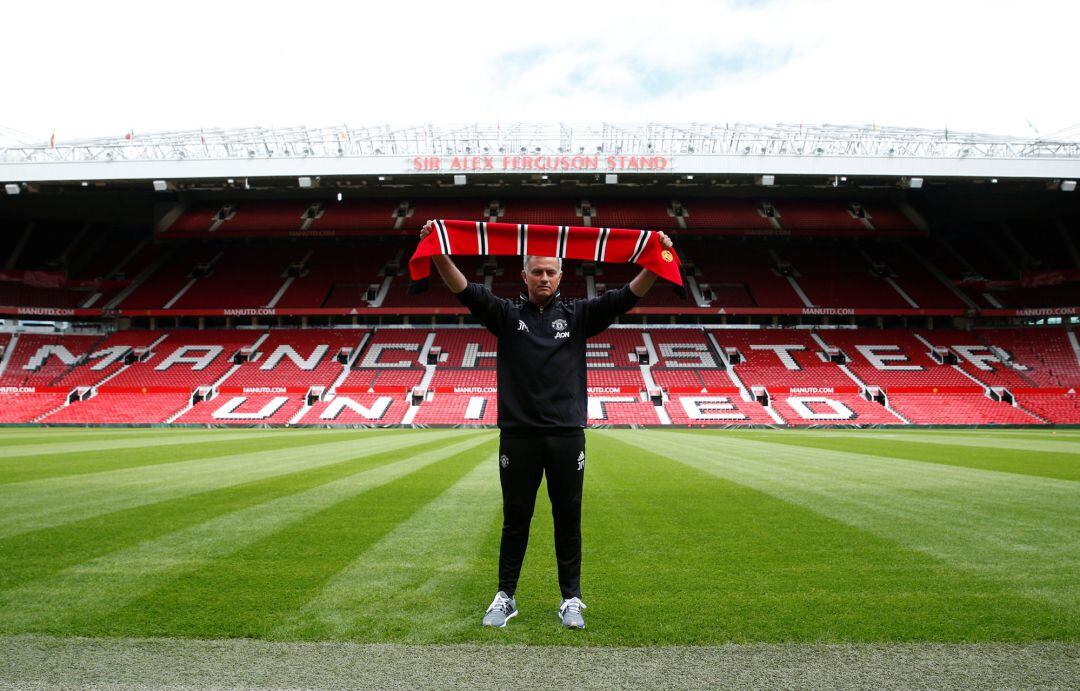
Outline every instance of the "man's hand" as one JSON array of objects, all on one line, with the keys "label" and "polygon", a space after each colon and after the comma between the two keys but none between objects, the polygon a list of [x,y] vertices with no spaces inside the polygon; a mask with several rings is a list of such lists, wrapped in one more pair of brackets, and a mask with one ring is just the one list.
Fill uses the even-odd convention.
[{"label": "man's hand", "polygon": [[[638,275],[632,279],[629,285],[631,291],[638,297],[644,297],[652,287],[657,277],[655,273],[646,268],[642,268]],[[656,231],[658,239],[664,249],[669,249],[673,248],[673,243],[670,237],[665,233],[661,231]]]},{"label": "man's hand", "polygon": [[434,229],[434,220],[428,220],[425,224],[420,231],[420,240],[423,241]]},{"label": "man's hand", "polygon": [[[459,293],[467,287],[467,280],[453,262],[450,257],[445,254],[438,254],[431,257],[432,262],[448,287],[455,294]],[[420,231],[420,240],[423,241],[435,228],[434,220],[428,220]]]}]

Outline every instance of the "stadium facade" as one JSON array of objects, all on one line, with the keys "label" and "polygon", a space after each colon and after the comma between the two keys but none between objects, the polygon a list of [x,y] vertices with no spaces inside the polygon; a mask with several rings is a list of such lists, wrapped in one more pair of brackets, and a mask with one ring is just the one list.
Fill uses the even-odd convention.
[{"label": "stadium facade", "polygon": [[[687,271],[688,302],[658,286],[617,326],[592,341],[588,355],[591,425],[744,425],[1079,424],[1080,218],[1075,187],[1080,175],[1080,143],[893,128],[714,125],[517,125],[449,127],[204,130],[0,149],[1,313],[6,317],[0,366],[0,422],[12,424],[489,425],[496,421],[493,341],[441,285],[420,296],[408,296],[405,267],[421,223],[430,218],[665,230],[672,236]],[[633,266],[568,261],[562,291],[568,298],[598,295],[633,276]],[[510,297],[518,293],[518,265],[512,257],[468,257],[458,261],[470,278]]]}]

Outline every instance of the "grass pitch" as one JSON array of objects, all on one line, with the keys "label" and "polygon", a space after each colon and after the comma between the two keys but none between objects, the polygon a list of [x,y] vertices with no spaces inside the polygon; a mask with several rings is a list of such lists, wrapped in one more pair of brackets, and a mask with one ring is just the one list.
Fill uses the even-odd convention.
[{"label": "grass pitch", "polygon": [[583,585],[588,629],[577,633],[560,629],[550,513],[542,487],[517,599],[521,613],[504,631],[480,629],[479,618],[494,593],[501,512],[496,461],[497,432],[447,430],[134,430],[12,429],[0,431],[0,636],[25,643],[27,635],[121,639],[234,639],[375,644],[453,644],[608,647],[749,644],[1065,643],[1064,656],[1075,663],[1080,634],[1080,432],[1073,430],[589,431],[585,488]]}]

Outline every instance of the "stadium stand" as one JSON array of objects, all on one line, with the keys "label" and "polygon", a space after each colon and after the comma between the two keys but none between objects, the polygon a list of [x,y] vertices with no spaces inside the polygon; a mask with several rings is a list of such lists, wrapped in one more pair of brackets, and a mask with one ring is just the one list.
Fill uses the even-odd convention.
[{"label": "stadium stand", "polygon": [[1022,425],[1041,424],[1041,420],[1021,408],[999,401],[995,401],[981,393],[952,391],[935,393],[890,393],[889,398],[890,405],[913,424],[969,424],[978,425],[1001,424],[1018,424]]},{"label": "stadium stand", "polygon": [[732,349],[739,354],[741,361],[733,366],[735,372],[747,387],[763,387],[772,392],[786,392],[789,388],[812,387],[849,388],[859,385],[829,359],[825,350],[809,331],[788,329],[742,330],[727,329],[709,332],[725,353]]},{"label": "stadium stand", "polygon": [[1018,396],[1018,405],[1051,423],[1060,424],[1080,424],[1080,399],[1074,390],[1053,392],[1035,389],[1029,392],[1022,390],[1015,392]]},{"label": "stadium stand", "polygon": [[926,265],[908,249],[909,245],[905,241],[904,245],[877,243],[863,246],[863,252],[872,267],[877,267],[886,280],[891,280],[895,285],[902,298],[906,295],[918,308],[929,309],[965,309],[966,303],[961,299],[933,273],[931,268]]},{"label": "stadium stand", "polygon": [[840,425],[891,425],[904,424],[905,420],[894,412],[879,403],[867,400],[857,393],[836,393],[828,390],[828,387],[806,387],[810,389],[821,389],[823,393],[789,394],[780,394],[772,399],[772,405],[788,425],[797,426]]},{"label": "stadium stand", "polygon": [[119,331],[111,334],[102,342],[95,344],[84,361],[54,380],[54,385],[72,388],[82,386],[93,386],[106,382],[113,376],[148,354],[147,350],[167,336],[165,331]]},{"label": "stadium stand", "polygon": [[1068,332],[1061,329],[990,329],[978,329],[973,333],[981,342],[998,347],[1011,359],[1026,368],[1022,372],[1025,378],[1033,382],[1036,387],[1047,388],[1070,388],[1080,386],[1080,352],[1074,346],[1077,342],[1077,331]]},{"label": "stadium stand", "polygon": [[193,308],[223,308],[262,307],[269,306],[278,291],[285,287],[285,272],[290,265],[303,259],[305,253],[302,248],[290,247],[267,247],[253,253],[243,246],[230,246],[215,264],[212,273],[195,281],[171,306],[176,309]]},{"label": "stadium stand", "polygon": [[726,303],[714,298],[710,304],[719,307],[744,306],[743,292],[749,297],[750,304],[745,306],[777,308],[800,308],[805,306],[787,276],[782,275],[776,261],[769,255],[769,247],[765,244],[737,239],[726,238],[707,244],[702,240],[691,241],[685,249],[687,256],[691,257],[700,274],[697,283],[710,285],[719,284],[728,289],[717,298],[731,295],[736,298],[735,302]]},{"label": "stadium stand", "polygon": [[819,336],[828,346],[838,348],[848,362],[847,367],[863,384],[889,389],[893,387],[971,387],[975,382],[955,366],[939,362],[931,355],[931,348],[912,332],[897,330],[830,330],[820,332]]},{"label": "stadium stand", "polygon": [[337,231],[337,230],[386,231],[394,229],[399,217],[397,213],[397,204],[384,201],[352,200],[340,203],[326,203],[317,217],[312,219],[310,229],[315,233],[326,230]]},{"label": "stadium stand", "polygon": [[696,231],[725,230],[755,230],[768,231],[774,229],[767,217],[759,212],[759,207],[751,200],[696,200],[685,204],[687,210],[686,223],[688,228]]},{"label": "stadium stand", "polygon": [[[646,332],[653,347],[650,374],[656,385],[669,390],[673,388],[678,390],[710,388],[707,382],[711,374],[726,377],[723,363],[701,329],[652,329]],[[733,383],[729,379],[719,385],[724,388],[730,387]]]},{"label": "stadium stand", "polygon": [[222,250],[217,245],[194,244],[174,247],[164,251],[164,263],[154,271],[151,279],[138,286],[120,303],[121,307],[128,309],[150,309],[171,307],[171,301],[197,280],[195,276],[207,273],[222,254]]},{"label": "stadium stand", "polygon": [[[45,220],[27,224],[1,217],[0,305],[19,318],[48,317],[77,324],[62,335],[6,324],[0,365],[0,422],[53,424],[490,425],[496,421],[495,339],[473,321],[437,277],[423,295],[409,295],[405,265],[424,219],[439,218],[662,229],[670,233],[692,279],[689,303],[660,284],[616,327],[591,340],[588,352],[589,424],[685,425],[1080,424],[1080,345],[1075,332],[1080,232],[1074,213],[1038,214],[1023,206],[990,221],[971,208],[914,209],[892,192],[861,199],[815,192],[727,197],[698,189],[619,197],[617,187],[600,194],[515,191],[452,197],[445,189],[413,194],[407,186],[384,190],[374,199],[199,199],[140,226]],[[634,266],[567,261],[561,297],[582,299],[621,286],[638,272]],[[519,257],[458,257],[466,276],[511,299],[521,292]]]},{"label": "stadium stand", "polygon": [[[1079,423],[1076,389],[1080,388],[1080,360],[1069,332],[1059,329],[954,331],[823,329],[615,328],[591,340],[589,347],[590,424],[705,425],[1060,424]],[[107,337],[22,334],[5,346],[10,354],[0,390],[0,422],[42,422],[48,424],[400,424],[490,424],[495,414],[494,338],[482,328],[378,328],[116,332]],[[409,404],[415,387],[422,396]]]},{"label": "stadium stand", "polygon": [[353,367],[342,380],[334,385],[338,391],[365,389],[372,387],[385,388],[404,391],[420,384],[426,370],[425,360],[427,351],[424,347],[434,340],[434,336],[427,330],[399,329],[377,329],[373,336],[355,362]]},{"label": "stadium stand", "polygon": [[449,425],[480,424],[494,426],[497,421],[497,403],[495,394],[459,394],[435,392],[431,398],[420,406],[413,422],[417,424],[430,425]]},{"label": "stadium stand", "polygon": [[317,386],[330,387],[343,372],[346,364],[338,359],[345,359],[358,352],[369,331],[357,329],[282,329],[271,331],[268,337],[252,352],[243,356],[245,360],[239,367],[220,382],[220,387],[232,390],[252,388],[287,386],[294,390]]},{"label": "stadium stand", "polygon": [[368,291],[372,285],[380,286],[385,277],[380,273],[386,263],[401,253],[399,248],[389,246],[384,243],[365,242],[356,244],[308,247],[307,260],[303,262],[300,270],[278,301],[276,306],[283,309],[309,307],[358,306],[366,304]]},{"label": "stadium stand", "polygon": [[380,426],[400,424],[409,406],[404,396],[400,395],[353,393],[339,393],[315,404],[298,420],[298,424],[317,425],[347,425]]},{"label": "stadium stand", "polygon": [[122,390],[103,390],[89,399],[73,402],[38,420],[46,424],[143,424],[164,422],[187,405],[191,394],[178,392],[168,393],[129,393]]},{"label": "stadium stand", "polygon": [[191,391],[197,387],[213,385],[234,367],[240,367],[232,361],[242,348],[251,347],[266,338],[266,333],[262,331],[223,330],[177,331],[168,332],[166,338],[157,343],[146,359],[134,363],[116,374],[107,384],[113,388],[176,388]]},{"label": "stadium stand", "polygon": [[842,202],[821,202],[798,200],[791,200],[776,204],[780,213],[780,223],[782,227],[789,230],[864,231],[868,230],[865,225],[848,210]]},{"label": "stadium stand", "polygon": [[871,268],[860,255],[858,248],[837,245],[829,246],[806,243],[783,250],[782,258],[794,269],[797,283],[813,306],[900,309],[912,307],[896,289],[883,278],[872,274]]},{"label": "stadium stand", "polygon": [[495,337],[485,329],[472,327],[463,329],[436,329],[432,347],[439,350],[439,369],[447,368],[495,368],[494,354],[497,344]]},{"label": "stadium stand", "polygon": [[73,367],[88,356],[103,339],[101,335],[61,335],[29,333],[14,336],[7,342],[0,378],[0,387],[26,387],[51,386],[60,379]]},{"label": "stadium stand", "polygon": [[749,425],[772,426],[777,424],[777,420],[771,416],[761,404],[755,401],[743,401],[737,390],[725,392],[719,390],[715,393],[703,394],[687,394],[673,395],[664,407],[672,425],[689,426],[744,426]]},{"label": "stadium stand", "polygon": [[0,423],[27,423],[39,421],[49,413],[61,408],[67,401],[68,393],[62,392],[42,393],[32,386],[22,392],[16,387],[0,387]]},{"label": "stadium stand", "polygon": [[542,224],[555,225],[583,225],[581,217],[576,214],[574,201],[565,199],[551,200],[510,199],[505,201],[493,201],[491,205],[499,210],[497,216],[499,221],[510,223]]},{"label": "stadium stand", "polygon": [[1034,387],[1034,381],[1025,375],[1023,370],[1013,368],[1004,360],[1010,356],[995,343],[987,341],[978,334],[952,330],[916,331],[919,338],[938,349],[944,348],[956,357],[957,366],[972,378],[985,385],[995,387]]},{"label": "stadium stand", "polygon": [[611,200],[598,200],[591,204],[593,212],[591,225],[600,227],[623,228],[646,228],[658,230],[671,230],[679,227],[675,217],[663,202],[655,200],[609,199]]},{"label": "stadium stand", "polygon": [[199,402],[174,420],[175,424],[276,425],[286,425],[304,406],[304,397],[295,395],[290,396],[283,393],[261,393],[227,394],[223,393],[212,399]]}]

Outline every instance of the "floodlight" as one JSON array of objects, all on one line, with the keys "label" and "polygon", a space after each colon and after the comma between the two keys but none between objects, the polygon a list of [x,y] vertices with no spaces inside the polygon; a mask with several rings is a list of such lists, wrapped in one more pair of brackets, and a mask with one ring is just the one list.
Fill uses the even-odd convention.
[{"label": "floodlight", "polygon": [[5,190],[7,194],[12,195],[16,195],[20,193],[21,189],[19,185],[13,183],[5,184]]},{"label": "floodlight", "polygon": [[919,177],[913,177],[909,179],[908,186],[911,189],[920,189],[923,185],[923,178]]},{"label": "floodlight", "polygon": [[454,176],[454,180],[453,178],[454,185],[459,185],[457,186],[465,185],[467,181],[467,176],[465,175],[459,174]]},{"label": "floodlight", "polygon": [[761,175],[760,178],[760,185],[765,186],[773,186],[775,183],[775,175]]},{"label": "floodlight", "polygon": [[161,192],[167,191],[168,185],[165,180],[154,180],[152,183],[154,191]]},{"label": "floodlight", "polygon": [[1075,191],[1077,184],[1076,180],[1063,180],[1060,185],[1060,190],[1066,192],[1070,192]]},{"label": "floodlight", "polygon": [[605,183],[615,185],[613,184],[618,184],[618,174],[605,174]]},{"label": "floodlight", "polygon": [[298,180],[299,187],[304,188],[312,188],[312,181],[311,177],[305,177],[299,177]]}]

